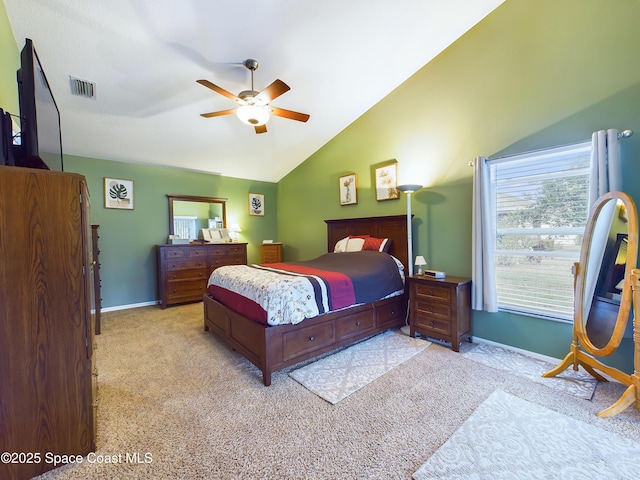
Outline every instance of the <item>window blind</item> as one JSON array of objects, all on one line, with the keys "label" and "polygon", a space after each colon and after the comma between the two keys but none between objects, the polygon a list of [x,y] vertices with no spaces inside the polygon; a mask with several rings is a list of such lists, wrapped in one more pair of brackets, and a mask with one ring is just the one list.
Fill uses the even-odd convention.
[{"label": "window blind", "polygon": [[492,212],[496,228],[494,250],[496,270],[496,287],[499,308],[524,313],[571,320],[573,312],[573,276],[571,270],[573,263],[579,260],[582,239],[588,215],[589,176],[591,144],[587,143],[556,148],[489,161],[493,194],[492,203]]}]

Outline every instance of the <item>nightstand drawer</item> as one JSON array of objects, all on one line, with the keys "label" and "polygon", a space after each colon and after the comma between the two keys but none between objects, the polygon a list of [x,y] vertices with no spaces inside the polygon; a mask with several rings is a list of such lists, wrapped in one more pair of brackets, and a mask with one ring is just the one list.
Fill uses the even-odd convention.
[{"label": "nightstand drawer", "polygon": [[451,306],[447,304],[441,304],[430,302],[426,302],[421,300],[417,300],[414,302],[416,314],[431,317],[445,321],[450,321],[451,315]]},{"label": "nightstand drawer", "polygon": [[419,332],[448,335],[451,335],[451,323],[450,319],[444,319],[428,315],[417,313],[415,316],[415,327]]},{"label": "nightstand drawer", "polygon": [[418,283],[413,285],[414,289],[415,297],[419,299],[425,299],[447,303],[451,303],[451,289],[449,288],[425,284]]}]

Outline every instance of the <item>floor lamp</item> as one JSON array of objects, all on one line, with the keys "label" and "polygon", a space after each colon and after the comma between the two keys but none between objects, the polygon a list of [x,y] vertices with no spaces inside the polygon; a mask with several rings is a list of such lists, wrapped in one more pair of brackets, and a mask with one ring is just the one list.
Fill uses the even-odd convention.
[{"label": "floor lamp", "polygon": [[[407,197],[407,231],[408,263],[407,267],[408,267],[409,276],[413,275],[413,267],[412,236],[412,223],[411,200],[411,194],[423,187],[421,185],[413,184],[407,184],[405,185],[396,186],[398,190],[405,193]],[[410,333],[410,328],[407,321],[409,313],[409,305],[407,311],[407,318],[405,321],[406,325],[400,329],[404,334],[409,335]]]},{"label": "floor lamp", "polygon": [[397,187],[398,190],[405,193],[407,197],[407,224],[408,258],[408,266],[409,276],[413,275],[413,266],[412,237],[412,223],[411,200],[411,194],[423,187],[421,185],[413,184],[408,184],[406,185],[401,185]]}]

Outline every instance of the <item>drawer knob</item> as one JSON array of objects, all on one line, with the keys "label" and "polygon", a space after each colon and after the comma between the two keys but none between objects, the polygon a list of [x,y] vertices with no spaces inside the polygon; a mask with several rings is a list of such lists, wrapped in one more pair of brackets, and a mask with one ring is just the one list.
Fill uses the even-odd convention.
[{"label": "drawer knob", "polygon": [[315,339],[316,338],[312,336],[310,337],[309,338],[310,341],[314,341]]},{"label": "drawer knob", "polygon": [[430,321],[429,324],[432,328],[434,326],[434,322],[432,321]]},{"label": "drawer knob", "polygon": [[433,313],[433,308],[431,307],[429,307],[429,312],[432,313]]},{"label": "drawer knob", "polygon": [[355,322],[357,323],[354,325],[359,326],[361,325],[361,322]]},{"label": "drawer knob", "polygon": [[433,291],[431,290],[429,290],[429,295],[433,295]]}]

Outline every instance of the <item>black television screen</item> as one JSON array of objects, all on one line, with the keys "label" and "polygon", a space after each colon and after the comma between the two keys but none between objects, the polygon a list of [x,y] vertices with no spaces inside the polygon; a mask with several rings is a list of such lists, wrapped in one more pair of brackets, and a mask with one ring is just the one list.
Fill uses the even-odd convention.
[{"label": "black television screen", "polygon": [[63,160],[60,117],[59,111],[41,64],[31,39],[26,39],[25,45],[21,52],[21,66],[17,73],[20,113],[20,144],[16,149],[16,165],[63,171]]}]

